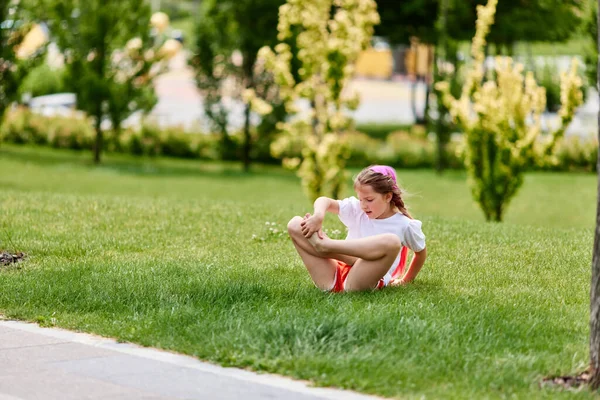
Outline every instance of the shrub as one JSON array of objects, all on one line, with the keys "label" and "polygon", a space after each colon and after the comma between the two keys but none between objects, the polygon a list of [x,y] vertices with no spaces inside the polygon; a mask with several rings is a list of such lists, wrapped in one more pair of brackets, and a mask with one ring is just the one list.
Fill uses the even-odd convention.
[{"label": "shrub", "polygon": [[385,140],[388,136],[390,134],[397,131],[410,131],[412,127],[411,125],[396,123],[363,123],[356,125],[356,130],[363,133],[372,138],[383,140]]},{"label": "shrub", "polygon": [[62,69],[55,69],[46,64],[41,64],[30,72],[24,80],[19,90],[21,95],[28,93],[33,97],[41,96],[50,94],[61,93],[65,91],[64,72]]},{"label": "shrub", "polygon": [[581,171],[596,172],[598,149],[598,140],[594,134],[587,137],[583,137],[574,135],[565,138],[558,143],[553,157],[543,163],[539,163],[533,167],[540,170],[562,171]]},{"label": "shrub", "polygon": [[85,119],[69,117],[47,117],[48,127],[48,143],[56,148],[60,148],[78,150],[91,150],[95,139],[95,132],[89,120]]},{"label": "shrub", "polygon": [[433,167],[435,154],[435,146],[434,142],[424,138],[415,137],[404,131],[400,131],[389,135],[386,141],[386,146],[380,151],[381,158],[386,160],[386,164],[394,165],[399,168],[429,168]]},{"label": "shrub", "polygon": [[379,163],[378,154],[383,142],[361,132],[350,132],[345,134],[345,139],[348,144],[350,152],[349,158],[347,162],[348,166],[361,168],[371,164],[375,164]]},{"label": "shrub", "polygon": [[[126,129],[118,136],[111,132],[105,132],[104,151],[152,156],[161,155],[172,157],[211,160],[221,160],[221,136],[216,134],[206,134],[198,132],[189,132],[177,127],[166,128],[146,123],[140,130]],[[350,153],[347,165],[351,167],[360,168],[373,164],[388,164],[398,168],[433,168],[435,161],[435,139],[425,136],[424,131],[411,130],[390,133],[385,141],[376,139],[364,133],[356,131],[348,132],[343,135]],[[95,133],[89,120],[75,116],[69,117],[61,116],[49,117],[36,114],[25,108],[18,108],[7,113],[4,122],[0,128],[0,136],[5,141],[18,144],[35,144],[75,150],[87,150],[92,149]],[[595,171],[598,148],[598,140],[592,135],[588,137],[570,136],[558,142],[555,156],[541,163],[529,165],[529,169],[557,171]],[[454,134],[448,145],[448,168],[464,169],[464,134]],[[286,148],[281,149],[281,158],[293,159],[302,155],[302,141],[289,140],[285,142]],[[241,134],[231,136],[231,151],[238,153],[241,145]],[[275,162],[281,161],[273,158]]]},{"label": "shrub", "polygon": [[544,87],[546,92],[546,107],[549,112],[557,112],[560,108],[560,74],[557,67],[547,62],[543,67],[535,71],[536,79],[540,86]]}]

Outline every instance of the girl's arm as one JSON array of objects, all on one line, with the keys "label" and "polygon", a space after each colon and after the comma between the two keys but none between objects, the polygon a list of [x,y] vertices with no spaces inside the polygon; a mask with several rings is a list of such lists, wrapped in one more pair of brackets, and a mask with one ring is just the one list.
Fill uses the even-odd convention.
[{"label": "girl's arm", "polygon": [[421,269],[426,259],[427,255],[426,248],[419,252],[415,252],[408,269],[407,270],[403,277],[392,282],[392,285],[402,285],[410,282],[414,280]]},{"label": "girl's arm", "polygon": [[329,212],[337,214],[339,213],[339,205],[337,201],[333,199],[325,197],[318,197],[314,203],[314,211],[312,215],[308,213],[305,216],[301,224],[303,235],[308,238],[312,236],[316,231],[321,239],[322,237],[323,239],[321,231],[326,212]]},{"label": "girl's arm", "polygon": [[325,212],[329,212],[337,214],[339,213],[339,205],[337,201],[333,199],[326,197],[320,197],[315,200],[314,205],[314,211],[313,216],[319,216],[322,221],[325,217]]}]

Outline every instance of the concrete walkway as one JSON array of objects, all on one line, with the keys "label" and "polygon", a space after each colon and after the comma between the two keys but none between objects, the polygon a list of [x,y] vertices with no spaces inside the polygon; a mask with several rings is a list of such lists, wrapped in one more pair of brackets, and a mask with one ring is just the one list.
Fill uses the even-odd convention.
[{"label": "concrete walkway", "polygon": [[234,399],[275,399],[298,400],[331,399],[364,400],[377,398],[334,389],[312,388],[305,383],[274,375],[258,374],[238,369],[220,367],[199,361],[195,358],[118,342],[110,339],[58,329],[42,328],[34,324],[12,321],[0,320],[0,400],[31,400],[35,399],[54,400],[114,399],[118,400],[201,399],[229,400]]}]

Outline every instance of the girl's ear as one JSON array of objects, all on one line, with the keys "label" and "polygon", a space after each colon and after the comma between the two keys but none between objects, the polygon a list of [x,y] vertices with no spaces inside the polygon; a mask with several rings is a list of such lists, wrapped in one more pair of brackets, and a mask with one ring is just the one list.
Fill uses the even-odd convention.
[{"label": "girl's ear", "polygon": [[385,196],[385,200],[387,203],[391,202],[393,195],[392,193],[387,193]]}]

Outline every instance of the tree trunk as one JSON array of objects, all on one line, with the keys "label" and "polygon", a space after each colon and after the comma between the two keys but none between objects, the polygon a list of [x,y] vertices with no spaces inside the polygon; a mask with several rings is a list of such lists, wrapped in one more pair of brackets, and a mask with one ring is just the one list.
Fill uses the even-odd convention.
[{"label": "tree trunk", "polygon": [[[249,172],[251,161],[250,157],[251,145],[251,120],[250,122],[251,114],[251,102],[248,102],[245,107],[244,136],[244,140],[242,154],[243,168],[245,172]],[[245,86],[246,89],[254,89],[255,84],[254,77],[254,66],[256,61],[256,57],[253,53],[243,55],[243,66]]]},{"label": "tree trunk", "polygon": [[[593,250],[592,269],[591,287],[590,294],[590,374],[591,372],[590,384],[591,388],[595,390],[600,387],[600,152],[599,150],[597,164],[597,172],[599,176],[597,202],[596,225]],[[600,111],[598,115],[599,129],[598,135],[600,139]],[[600,65],[597,69],[597,75],[600,82]],[[597,22],[600,22],[600,12],[598,18]],[[600,39],[598,45],[600,50]],[[598,0],[599,5],[600,7],[600,0]]]},{"label": "tree trunk", "polygon": [[431,85],[428,81],[427,83],[428,78],[426,78],[425,98],[425,102],[423,112],[423,114],[420,120],[421,124],[426,126],[428,122],[428,118],[429,110]]},{"label": "tree trunk", "polygon": [[94,147],[94,164],[100,164],[101,159],[101,155],[103,144],[103,133],[101,127],[102,118],[101,115],[97,115],[95,125],[96,137]]},{"label": "tree trunk", "polygon": [[426,126],[429,121],[429,116],[430,98],[432,86],[433,71],[432,68],[435,57],[434,50],[428,45],[427,56],[427,72],[425,78],[426,89],[425,94],[425,101],[422,119],[422,124]]},{"label": "tree trunk", "polygon": [[[105,66],[107,50],[107,41],[106,39],[108,35],[107,31],[109,28],[104,24],[100,23],[97,36],[98,44],[96,51],[97,60],[93,66],[98,78],[102,81],[106,81],[107,79],[105,75]],[[96,138],[94,148],[94,164],[100,164],[103,147],[103,133],[101,128],[102,120],[104,114],[102,105],[108,96],[104,94],[100,96],[95,97],[95,104],[94,108],[95,114],[95,122]]]},{"label": "tree trunk", "polygon": [[251,142],[250,127],[251,103],[247,102],[245,110],[244,135],[243,152],[242,156],[243,162],[243,168],[245,172],[249,171],[251,162],[250,157]]},{"label": "tree trunk", "polygon": [[412,113],[414,117],[415,123],[418,124],[420,119],[418,113],[417,115],[416,98],[418,79],[416,76],[411,85],[411,107]]},{"label": "tree trunk", "polygon": [[[591,372],[590,386],[595,390],[600,387],[600,205],[598,203],[596,217],[596,227],[593,251],[591,289],[590,298],[590,374]],[[599,188],[598,199],[600,199],[600,181]]]}]

